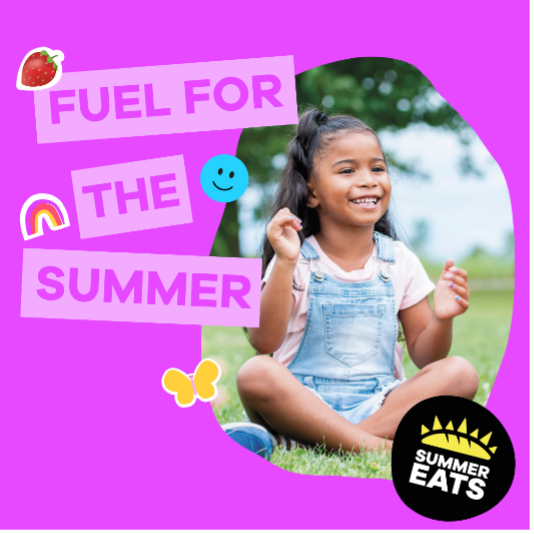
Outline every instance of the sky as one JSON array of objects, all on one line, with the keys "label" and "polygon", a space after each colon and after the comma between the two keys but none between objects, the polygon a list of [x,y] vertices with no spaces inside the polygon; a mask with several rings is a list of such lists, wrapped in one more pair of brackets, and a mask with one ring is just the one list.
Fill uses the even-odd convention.
[{"label": "sky", "polygon": [[[384,150],[397,160],[428,174],[429,179],[406,176],[398,171],[391,171],[393,204],[392,210],[404,234],[409,240],[415,238],[418,221],[426,221],[429,232],[421,252],[430,260],[442,262],[449,258],[459,261],[469,254],[475,246],[480,246],[490,252],[497,254],[503,251],[507,234],[513,230],[511,206],[507,185],[500,168],[478,137],[473,131],[470,150],[474,164],[482,173],[482,177],[462,176],[459,169],[459,161],[464,149],[455,133],[418,123],[398,132],[383,132],[379,134]],[[252,210],[263,194],[259,188],[250,187],[239,201],[239,209],[241,252],[247,256],[257,256],[258,248],[264,233],[264,223],[253,220]]]}]

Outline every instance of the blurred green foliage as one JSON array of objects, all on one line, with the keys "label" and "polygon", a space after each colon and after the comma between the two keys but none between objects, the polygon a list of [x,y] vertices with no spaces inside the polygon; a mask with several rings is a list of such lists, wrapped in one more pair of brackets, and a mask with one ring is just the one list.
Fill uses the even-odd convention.
[{"label": "blurred green foliage", "polygon": [[[515,268],[513,251],[511,254],[494,255],[481,248],[476,247],[468,256],[459,262],[457,262],[457,266],[467,271],[470,280],[501,280],[503,279],[510,280],[514,279]],[[428,275],[433,281],[437,281],[441,275],[444,263],[439,264],[421,257],[422,262]]]},{"label": "blurred green foliage", "polygon": [[[469,140],[471,136],[471,129],[454,109],[437,93],[427,78],[415,67],[408,63],[390,58],[364,57],[344,60],[317,67],[296,76],[297,102],[301,110],[312,105],[324,110],[329,114],[348,114],[359,117],[376,131],[387,130],[393,131],[405,128],[414,123],[425,123],[433,127],[440,127],[456,132],[466,151],[458,163],[460,172],[464,174],[479,175],[469,156]],[[284,155],[287,144],[295,133],[296,125],[244,129],[235,155],[245,163],[249,171],[251,185],[257,184],[263,186],[274,183],[277,174],[285,163]],[[227,204],[212,250],[212,256],[239,256],[239,229],[237,203]],[[414,167],[408,168],[402,161],[402,154],[387,154],[390,166],[400,169],[407,175],[429,178]],[[257,209],[256,218],[260,217],[272,196],[266,193]]]}]

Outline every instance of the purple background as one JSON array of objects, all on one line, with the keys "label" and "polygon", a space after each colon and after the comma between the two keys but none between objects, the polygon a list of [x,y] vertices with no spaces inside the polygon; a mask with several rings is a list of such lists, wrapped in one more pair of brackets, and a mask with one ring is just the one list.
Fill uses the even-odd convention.
[{"label": "purple background", "polygon": [[[215,2],[118,3],[94,1],[89,4],[9,2],[3,12],[2,57],[2,130],[4,202],[2,242],[2,327],[0,368],[0,528],[355,528],[527,528],[529,503],[528,232],[529,147],[528,140],[528,2],[516,1],[494,8],[486,2],[360,2],[352,1],[312,5],[306,2],[233,3]],[[482,516],[453,525],[425,519],[408,509],[397,496],[391,481],[309,476],[288,473],[243,450],[223,435],[209,405],[199,402],[189,409],[180,409],[160,385],[165,369],[175,366],[192,373],[200,357],[201,327],[20,318],[20,290],[23,247],[208,255],[224,207],[203,195],[198,177],[204,161],[219,153],[235,154],[240,130],[36,145],[33,94],[14,88],[19,65],[28,50],[43,45],[64,51],[66,72],[285,55],[294,55],[296,73],[330,62],[358,56],[387,56],[410,62],[421,70],[476,131],[504,172],[511,194],[516,240],[516,294],[510,341],[488,405],[509,432],[516,451],[517,467],[514,484],[502,503]],[[194,224],[79,241],[70,171],[184,153]],[[50,233],[25,244],[19,228],[19,209],[30,195],[45,192],[60,197],[72,217],[72,228]]]}]

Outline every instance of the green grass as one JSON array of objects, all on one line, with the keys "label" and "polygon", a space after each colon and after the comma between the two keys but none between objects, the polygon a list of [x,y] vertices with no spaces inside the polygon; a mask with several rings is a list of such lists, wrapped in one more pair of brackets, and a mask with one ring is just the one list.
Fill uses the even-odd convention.
[{"label": "green grass", "polygon": [[[479,373],[480,385],[475,401],[483,405],[486,403],[502,360],[508,339],[513,302],[513,291],[476,291],[471,293],[470,307],[467,313],[455,319],[453,345],[450,354],[463,356],[473,364]],[[244,420],[243,410],[237,391],[235,381],[238,370],[245,361],[254,355],[254,351],[248,343],[242,329],[211,326],[205,326],[202,331],[202,357],[216,359],[221,365],[223,372],[218,384],[219,390],[218,400],[226,400],[221,404],[214,407],[214,412],[220,424]],[[271,460],[275,465],[292,472],[320,475],[349,476],[363,478],[391,479],[390,455],[382,451],[370,451],[358,455],[339,453],[326,453],[321,447],[314,450],[299,450],[285,453],[281,450],[276,450]],[[407,377],[413,376],[418,371],[405,351],[404,368]]]},{"label": "green grass", "polygon": [[[514,278],[514,268],[513,253],[510,257],[504,256],[493,256],[485,252],[479,252],[468,257],[458,262],[457,266],[467,271],[471,280],[500,279],[510,279]],[[423,264],[427,273],[431,279],[435,281],[439,279],[443,269],[444,263],[436,263],[420,258]]]}]

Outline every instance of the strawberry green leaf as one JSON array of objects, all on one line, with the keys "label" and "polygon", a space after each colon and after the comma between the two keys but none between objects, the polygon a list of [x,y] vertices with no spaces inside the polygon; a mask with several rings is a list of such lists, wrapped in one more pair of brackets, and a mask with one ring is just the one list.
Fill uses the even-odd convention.
[{"label": "strawberry green leaf", "polygon": [[43,49],[40,53],[40,54],[45,56],[49,56],[49,54],[44,50]]},{"label": "strawberry green leaf", "polygon": [[58,67],[57,66],[53,61],[53,66],[54,70],[57,70]]},{"label": "strawberry green leaf", "polygon": [[49,63],[53,63],[53,59],[51,57],[47,57],[47,62]]}]

